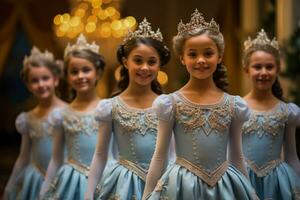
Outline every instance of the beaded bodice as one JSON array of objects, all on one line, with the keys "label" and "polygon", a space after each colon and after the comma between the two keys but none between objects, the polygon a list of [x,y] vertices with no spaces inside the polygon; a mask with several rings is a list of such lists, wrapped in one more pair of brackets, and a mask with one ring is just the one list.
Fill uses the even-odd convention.
[{"label": "beaded bodice", "polygon": [[62,113],[61,121],[62,129],[64,133],[67,150],[68,160],[72,160],[72,162],[76,162],[81,165],[87,167],[90,165],[94,152],[97,140],[98,130],[99,125],[95,119],[95,112],[92,111],[84,113],[72,110],[71,108],[66,108]]},{"label": "beaded bodice", "polygon": [[249,166],[259,175],[263,176],[270,170],[274,168],[280,161],[280,155],[283,143],[284,137],[285,128],[287,124],[288,120],[288,107],[286,103],[280,102],[272,109],[268,111],[264,112],[256,111],[252,110],[251,115],[249,119],[243,126],[243,148],[244,154]]},{"label": "beaded bodice", "polygon": [[211,172],[215,170],[227,160],[226,156],[226,152],[228,140],[228,135],[232,117],[233,117],[233,101],[226,93],[218,103],[211,105],[200,105],[191,102],[178,92],[173,94],[175,123],[174,126],[174,131],[176,147],[176,152],[177,156],[183,158],[206,171]]},{"label": "beaded bodice", "polygon": [[128,160],[143,167],[143,168],[148,169],[155,147],[156,143],[157,129],[157,118],[155,113],[152,108],[144,109],[133,108],[128,106],[121,98],[117,96],[111,99],[112,105],[112,113],[113,131],[115,135],[116,142],[118,147],[119,157],[123,159]]}]

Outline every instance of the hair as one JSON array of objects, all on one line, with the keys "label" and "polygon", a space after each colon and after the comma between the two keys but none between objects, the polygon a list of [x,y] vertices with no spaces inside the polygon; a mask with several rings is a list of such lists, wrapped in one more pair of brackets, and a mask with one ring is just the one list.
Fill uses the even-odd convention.
[{"label": "hair", "polygon": [[[159,56],[160,62],[160,66],[163,66],[169,62],[170,58],[170,53],[169,49],[165,46],[163,42],[157,40],[152,38],[134,38],[130,40],[129,40],[124,44],[122,44],[118,47],[117,52],[117,57],[118,61],[121,65],[120,75],[120,79],[118,83],[118,89],[120,89],[111,96],[115,96],[121,93],[128,87],[129,83],[129,74],[127,68],[124,66],[123,61],[124,58],[127,59],[131,51],[136,48],[140,45],[143,44],[147,46],[153,47],[157,52]],[[163,92],[162,87],[156,79],[151,82],[151,90],[157,94],[162,94]]]},{"label": "hair", "polygon": [[[184,45],[187,39],[197,36],[205,34],[211,39],[214,41],[217,47],[219,55],[223,57],[225,46],[224,38],[221,32],[219,32],[213,31],[207,28],[198,28],[191,31],[186,32],[183,34],[177,35],[173,37],[173,48],[176,54],[179,55],[183,55],[183,51]],[[224,64],[217,64],[217,66],[216,70],[213,74],[213,80],[216,86],[220,89],[224,91],[227,91],[228,84],[227,75],[227,70]]]},{"label": "hair", "polygon": [[27,59],[24,60],[23,68],[21,70],[20,75],[22,80],[26,83],[28,82],[28,75],[31,68],[46,67],[53,75],[54,76],[60,78],[62,75],[62,71],[63,65],[62,61],[58,60],[55,60],[44,57],[38,56],[32,56]]},{"label": "hair", "polygon": [[[244,51],[242,63],[244,68],[248,67],[250,63],[250,58],[253,53],[257,51],[263,51],[270,54],[274,57],[276,65],[280,70],[280,54],[279,50],[278,50],[273,47],[269,45],[255,44],[256,45],[252,45],[248,50]],[[272,86],[272,94],[277,98],[281,100],[285,100],[283,98],[283,91],[279,80],[277,76]]]},{"label": "hair", "polygon": [[[96,70],[97,75],[100,77],[102,76],[104,70],[105,64],[105,62],[103,56],[88,49],[83,49],[79,50],[78,49],[71,51],[65,56],[64,61],[64,76],[66,81],[68,74],[68,66],[72,57],[80,58],[85,59],[92,63]],[[75,95],[76,94],[74,90],[71,89],[71,94],[69,99],[73,99]]]}]

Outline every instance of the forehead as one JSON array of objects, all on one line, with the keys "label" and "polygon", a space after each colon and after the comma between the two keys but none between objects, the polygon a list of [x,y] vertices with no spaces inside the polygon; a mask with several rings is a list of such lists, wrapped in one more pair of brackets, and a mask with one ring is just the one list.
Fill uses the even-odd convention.
[{"label": "forehead", "polygon": [[250,61],[255,62],[253,61],[268,62],[274,62],[275,64],[275,57],[270,53],[260,50],[258,51],[256,51],[252,53],[250,57]]},{"label": "forehead", "polygon": [[132,50],[129,55],[129,56],[132,55],[132,56],[136,55],[145,56],[158,57],[158,54],[155,48],[151,46],[143,44],[140,44]]},{"label": "forehead", "polygon": [[74,57],[70,57],[69,63],[69,67],[77,67],[90,66],[94,66],[93,63],[88,60],[84,58]]},{"label": "forehead", "polygon": [[208,48],[217,49],[216,43],[206,34],[202,34],[200,35],[194,36],[190,38],[187,39],[184,44],[184,50],[193,49],[199,49],[199,50]]},{"label": "forehead", "polygon": [[48,67],[44,66],[32,66],[30,67],[29,68],[28,75],[31,76],[46,75],[52,74],[51,70]]}]

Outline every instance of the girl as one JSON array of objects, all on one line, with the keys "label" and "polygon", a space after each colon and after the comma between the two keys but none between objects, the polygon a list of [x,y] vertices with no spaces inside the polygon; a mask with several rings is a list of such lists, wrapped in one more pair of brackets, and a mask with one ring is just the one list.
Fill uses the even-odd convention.
[{"label": "girl", "polygon": [[[186,24],[180,22],[178,26],[178,34],[173,38],[175,52],[179,54],[180,60],[190,74],[189,82],[179,90],[169,95],[162,95],[156,99],[153,105],[159,118],[157,145],[152,159],[147,177],[143,198],[156,199],[214,199],[219,200],[224,199],[255,199],[256,195],[245,175],[246,173],[243,162],[241,143],[241,127],[248,114],[247,107],[242,99],[237,96],[232,96],[224,92],[226,84],[225,69],[221,62],[224,51],[224,40],[214,19],[209,23],[205,21],[201,13],[196,9],[191,18],[190,22]],[[162,170],[166,159],[167,151],[172,133],[174,130],[175,146],[177,158],[175,164],[169,167],[162,176]],[[229,151],[227,156],[227,145]]]},{"label": "girl", "polygon": [[[119,199],[124,200],[141,199],[144,187],[144,183],[152,154],[153,154],[156,141],[156,132],[157,118],[151,106],[155,98],[162,93],[161,87],[156,79],[159,68],[167,63],[170,58],[169,50],[165,47],[162,41],[162,36],[158,29],[156,33],[150,29],[152,28],[146,19],[139,25],[139,29],[134,32],[129,32],[125,38],[123,44],[119,46],[117,53],[118,60],[122,66],[121,75],[121,79],[118,85],[120,90],[115,97],[100,102],[98,108],[99,112],[97,118],[100,124],[98,141],[96,150],[92,162],[87,191],[85,199]],[[106,161],[108,142],[111,136],[113,130],[115,141],[118,151],[118,161],[103,178],[94,197],[94,192],[102,173]]]},{"label": "girl", "polygon": [[[55,136],[52,157],[47,172],[46,178],[41,191],[40,196],[46,199],[63,199],[82,200],[84,197],[84,192],[86,188],[89,167],[95,147],[98,130],[98,126],[95,120],[95,108],[99,100],[95,90],[96,85],[102,74],[105,64],[102,56],[98,52],[100,47],[95,44],[88,44],[83,35],[80,35],[76,44],[67,46],[65,50],[64,62],[65,66],[65,73],[68,82],[76,96],[69,106],[59,112],[52,113],[52,122],[55,127]],[[59,169],[64,160],[64,148],[65,144],[67,152],[66,164]]]},{"label": "girl", "polygon": [[[251,114],[250,119],[243,125],[243,148],[247,163],[250,180],[258,195],[261,199],[288,200],[300,198],[300,166],[296,152],[295,135],[295,126],[300,126],[300,109],[295,104],[282,102],[283,96],[278,77],[280,69],[280,60],[278,43],[274,38],[271,42],[265,33],[262,29],[254,40],[249,39],[245,42],[245,46],[243,62],[244,68],[252,83],[252,89],[244,98],[251,109]],[[284,159],[280,159],[281,150],[283,146]]]},{"label": "girl", "polygon": [[28,112],[24,112],[19,115],[16,120],[16,128],[18,132],[22,134],[22,140],[20,152],[9,180],[6,186],[4,194],[4,199],[21,199],[32,200],[37,198],[41,187],[50,158],[51,153],[52,141],[53,136],[51,132],[52,128],[49,122],[49,113],[56,109],[59,109],[65,106],[65,103],[58,98],[55,94],[55,89],[58,85],[61,72],[61,64],[53,58],[53,54],[47,51],[43,53],[37,48],[33,46],[30,56],[25,58],[23,62],[23,68],[21,72],[21,77],[24,81],[28,89],[37,100],[38,104],[35,108]]}]

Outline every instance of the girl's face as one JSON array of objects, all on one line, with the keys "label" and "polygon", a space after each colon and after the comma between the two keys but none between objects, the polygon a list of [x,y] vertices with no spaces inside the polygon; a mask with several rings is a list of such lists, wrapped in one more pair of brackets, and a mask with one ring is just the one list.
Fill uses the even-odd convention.
[{"label": "girl's face", "polygon": [[55,89],[59,82],[58,78],[55,76],[53,74],[48,68],[44,66],[39,66],[41,67],[30,67],[28,74],[28,77],[26,85],[30,92],[37,98],[41,100],[45,100],[51,98],[55,93]]},{"label": "girl's face", "polygon": [[129,53],[128,58],[123,60],[124,65],[128,70],[130,81],[135,83],[139,85],[145,86],[151,84],[152,81],[156,79],[160,66],[160,60],[159,56],[157,52],[153,47],[142,44],[141,44],[135,48]]},{"label": "girl's face", "polygon": [[205,34],[192,37],[186,40],[183,49],[183,54],[180,58],[183,65],[185,65],[191,77],[198,79],[204,79],[211,78],[217,67],[217,64],[221,62],[222,58],[219,54],[218,49],[215,42]]},{"label": "girl's face", "polygon": [[249,76],[252,82],[254,89],[261,90],[267,90],[271,89],[274,82],[279,72],[279,68],[276,64],[276,63],[275,59],[273,55],[264,51],[254,51],[249,58],[249,62],[248,66],[246,66],[245,70],[246,72]]},{"label": "girl's face", "polygon": [[67,72],[67,76],[68,82],[73,89],[78,93],[84,93],[92,91],[95,89],[96,83],[98,79],[97,72],[95,66],[89,61],[83,58],[73,57],[71,57],[68,66]]}]

